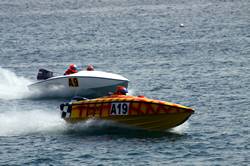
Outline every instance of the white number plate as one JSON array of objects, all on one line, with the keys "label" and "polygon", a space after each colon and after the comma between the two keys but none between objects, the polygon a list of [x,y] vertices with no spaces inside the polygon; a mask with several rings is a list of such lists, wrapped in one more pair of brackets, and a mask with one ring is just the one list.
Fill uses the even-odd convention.
[{"label": "white number plate", "polygon": [[111,106],[110,115],[128,115],[129,107],[129,103],[111,103]]}]

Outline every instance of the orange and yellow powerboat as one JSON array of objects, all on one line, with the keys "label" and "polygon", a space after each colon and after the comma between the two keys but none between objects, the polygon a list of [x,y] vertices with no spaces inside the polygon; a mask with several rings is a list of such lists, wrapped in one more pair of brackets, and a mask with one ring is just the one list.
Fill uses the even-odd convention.
[{"label": "orange and yellow powerboat", "polygon": [[92,118],[95,119],[110,120],[144,129],[150,130],[163,131],[177,126],[183,123],[194,113],[193,109],[185,106],[168,102],[157,100],[150,99],[143,96],[137,96],[115,95],[111,95],[103,97],[94,99],[84,99],[67,103],[61,104],[60,108],[61,110],[61,117],[65,120],[70,123],[74,123],[84,121]]}]

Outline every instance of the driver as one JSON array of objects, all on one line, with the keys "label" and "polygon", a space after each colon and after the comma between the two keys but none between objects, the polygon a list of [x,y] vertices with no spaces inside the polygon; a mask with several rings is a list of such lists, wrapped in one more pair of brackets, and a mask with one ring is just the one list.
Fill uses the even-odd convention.
[{"label": "driver", "polygon": [[78,72],[77,67],[75,64],[70,64],[68,68],[65,72],[64,75],[68,75],[73,74]]},{"label": "driver", "polygon": [[126,95],[127,92],[128,94],[128,90],[123,86],[117,86],[116,91],[114,94],[115,95]]},{"label": "driver", "polygon": [[88,65],[86,70],[89,71],[94,71],[94,69],[93,65],[90,64]]}]

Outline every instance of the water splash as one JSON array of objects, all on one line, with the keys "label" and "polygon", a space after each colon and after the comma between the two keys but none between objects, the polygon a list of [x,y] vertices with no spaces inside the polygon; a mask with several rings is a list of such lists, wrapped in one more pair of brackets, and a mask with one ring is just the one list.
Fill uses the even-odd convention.
[{"label": "water splash", "polygon": [[[6,111],[0,113],[0,136],[13,136],[31,134],[44,133],[48,134],[49,133],[56,133],[88,135],[93,135],[112,134],[124,136],[128,136],[127,133],[129,132],[132,134],[128,135],[132,137],[137,136],[145,136],[145,133],[150,134],[144,130],[137,130],[131,127],[110,121],[104,120],[100,120],[90,119],[86,121],[80,123],[72,124],[67,124],[64,120],[60,118],[59,112],[54,112],[51,110],[47,111],[43,110],[19,111]],[[187,122],[179,126],[170,130],[168,132],[179,134],[183,134],[188,127],[188,123]]]},{"label": "water splash", "polygon": [[83,130],[91,128],[101,128],[99,129],[103,128],[115,126],[118,124],[113,121],[109,120],[93,119],[89,119],[87,120],[82,122],[76,123],[68,127],[68,129],[81,130]]},{"label": "water splash", "polygon": [[0,85],[0,99],[6,100],[13,99],[18,99],[27,98],[31,96],[31,92],[29,90],[27,86],[28,85],[32,82],[31,81],[23,77],[20,77],[18,76],[14,73],[6,69],[4,69],[0,67],[0,76],[1,80]]},{"label": "water splash", "polygon": [[128,95],[134,95],[135,91],[134,93],[134,89],[129,89],[128,91]]},{"label": "water splash", "polygon": [[15,111],[1,112],[0,115],[0,136],[12,136],[29,134],[34,133],[42,133],[44,132],[46,133],[53,132],[51,133],[63,131],[66,129],[66,124],[64,120],[62,120],[57,112],[46,111],[40,110],[33,110],[29,111]]},{"label": "water splash", "polygon": [[177,134],[181,134],[185,133],[185,131],[189,128],[189,124],[188,121],[184,123],[179,126],[176,127],[169,130],[169,131]]}]

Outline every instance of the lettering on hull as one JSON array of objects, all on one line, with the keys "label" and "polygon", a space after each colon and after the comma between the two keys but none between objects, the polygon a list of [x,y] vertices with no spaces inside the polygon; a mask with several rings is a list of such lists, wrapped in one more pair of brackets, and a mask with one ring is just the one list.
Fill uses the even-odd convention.
[{"label": "lettering on hull", "polygon": [[110,115],[114,116],[117,115],[128,115],[129,109],[129,104],[128,102],[124,102],[120,103],[122,102],[119,102],[115,103],[111,103]]},{"label": "lettering on hull", "polygon": [[76,78],[69,78],[68,81],[69,87],[78,87],[79,86],[78,79]]}]

